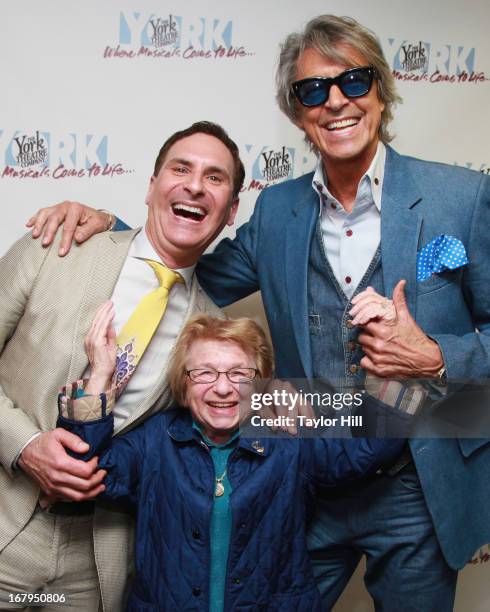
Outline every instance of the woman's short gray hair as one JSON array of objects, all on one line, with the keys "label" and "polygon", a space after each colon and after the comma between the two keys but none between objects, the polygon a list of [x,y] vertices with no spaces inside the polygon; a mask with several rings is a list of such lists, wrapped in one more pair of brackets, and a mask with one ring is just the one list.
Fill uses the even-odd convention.
[{"label": "woman's short gray hair", "polygon": [[352,49],[365,58],[366,64],[375,67],[379,99],[386,105],[381,117],[380,138],[386,144],[392,139],[387,126],[393,118],[393,106],[402,101],[396,91],[395,80],[386,60],[379,41],[374,33],[349,17],[340,17],[332,15],[321,15],[309,21],[302,32],[290,34],[282,44],[276,76],[276,99],[281,109],[291,121],[296,122],[298,118],[298,103],[291,89],[291,85],[296,79],[296,68],[299,57],[308,48],[314,49],[330,60],[348,67],[353,67]]}]

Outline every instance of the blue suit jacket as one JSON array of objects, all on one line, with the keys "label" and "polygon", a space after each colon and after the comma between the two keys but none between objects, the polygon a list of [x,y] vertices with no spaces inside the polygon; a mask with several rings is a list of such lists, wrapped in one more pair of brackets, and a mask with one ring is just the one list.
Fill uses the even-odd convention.
[{"label": "blue suit jacket", "polygon": [[[399,279],[407,279],[406,293],[409,310],[423,330],[438,342],[443,354],[449,379],[490,378],[490,178],[477,172],[401,156],[388,146],[382,198],[381,244],[384,286],[389,297]],[[259,197],[251,220],[239,229],[235,240],[223,239],[213,254],[203,257],[197,268],[200,283],[217,304],[225,305],[260,289],[276,354],[277,376],[299,378],[312,377],[312,360],[308,326],[307,275],[310,246],[319,209],[318,197],[311,186],[312,174],[265,189]],[[479,546],[490,541],[490,481],[488,474],[490,463],[490,439],[468,439],[412,439],[411,447],[426,499],[442,549],[449,564],[456,569],[462,567]],[[417,251],[434,238],[444,233],[457,237],[465,245],[470,263],[466,267],[434,276],[423,282],[416,282]]]}]

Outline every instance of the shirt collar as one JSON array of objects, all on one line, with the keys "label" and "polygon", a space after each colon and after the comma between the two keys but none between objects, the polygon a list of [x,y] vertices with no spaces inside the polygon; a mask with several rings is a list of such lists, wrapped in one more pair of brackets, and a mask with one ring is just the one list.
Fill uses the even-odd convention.
[{"label": "shirt collar", "polygon": [[239,430],[235,431],[231,438],[224,443],[220,444],[214,442],[209,439],[204,433],[200,425],[193,420],[192,425],[193,429],[197,431],[200,435],[206,444],[210,447],[215,447],[219,449],[227,447],[233,443],[238,439],[239,435]]},{"label": "shirt collar", "polygon": [[[142,228],[135,237],[131,245],[129,256],[139,259],[147,259],[165,264],[156,252],[148,238],[145,228]],[[171,268],[180,274],[184,280],[185,285],[188,292],[191,290],[192,278],[194,271],[195,265],[180,269]]]},{"label": "shirt collar", "polygon": [[[189,409],[180,407],[173,410],[173,416],[167,430],[170,437],[177,442],[187,442],[194,440],[205,443],[198,427],[194,425]],[[234,436],[226,444],[237,441],[237,446],[257,456],[263,457],[267,457],[271,450],[271,439],[266,437],[258,439],[241,437],[239,429]]]},{"label": "shirt collar", "polygon": [[[361,179],[358,186],[356,199],[356,203],[361,195],[366,197],[367,193],[379,212],[381,211],[381,201],[386,155],[386,146],[379,140],[375,155],[368,169]],[[317,162],[312,181],[313,189],[319,194],[321,203],[326,199],[337,201],[328,190],[328,180],[325,174],[321,157],[320,156]],[[321,212],[322,206],[319,207]]]}]

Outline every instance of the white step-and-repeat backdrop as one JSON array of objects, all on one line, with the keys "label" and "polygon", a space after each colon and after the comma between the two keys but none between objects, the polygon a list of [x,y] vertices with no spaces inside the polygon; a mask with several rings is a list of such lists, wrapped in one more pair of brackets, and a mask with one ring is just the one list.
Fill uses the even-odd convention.
[{"label": "white step-and-repeat backdrop", "polygon": [[[274,78],[279,42],[315,15],[327,12],[356,18],[377,33],[396,76],[404,102],[396,111],[394,146],[404,153],[490,173],[490,40],[488,33],[490,6],[487,0],[303,0],[207,0],[104,0],[49,0],[2,3],[0,127],[0,255],[24,230],[24,222],[39,207],[69,198],[112,210],[132,225],[141,224],[145,217],[144,195],[157,151],[169,134],[203,118],[223,124],[239,145],[247,172],[237,223],[247,220],[259,191],[269,184],[310,171],[316,160],[304,146],[301,133],[278,111],[274,98]],[[464,571],[459,584],[456,609],[461,612],[489,610],[488,557],[482,550]],[[358,573],[335,610],[361,612],[371,609]],[[235,311],[253,310],[260,318],[260,305],[256,298]]]}]

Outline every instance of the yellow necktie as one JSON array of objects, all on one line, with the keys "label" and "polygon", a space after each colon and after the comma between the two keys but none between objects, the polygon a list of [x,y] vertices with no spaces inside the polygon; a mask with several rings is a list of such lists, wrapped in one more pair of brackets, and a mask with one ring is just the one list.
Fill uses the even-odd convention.
[{"label": "yellow necktie", "polygon": [[150,265],[154,271],[159,283],[159,287],[142,298],[120,332],[117,339],[117,349],[116,368],[114,376],[114,381],[116,385],[116,396],[118,397],[128,382],[144,352],[149,344],[161,320],[166,309],[170,290],[176,282],[183,282],[182,276],[160,263],[147,259],[143,260]]}]

